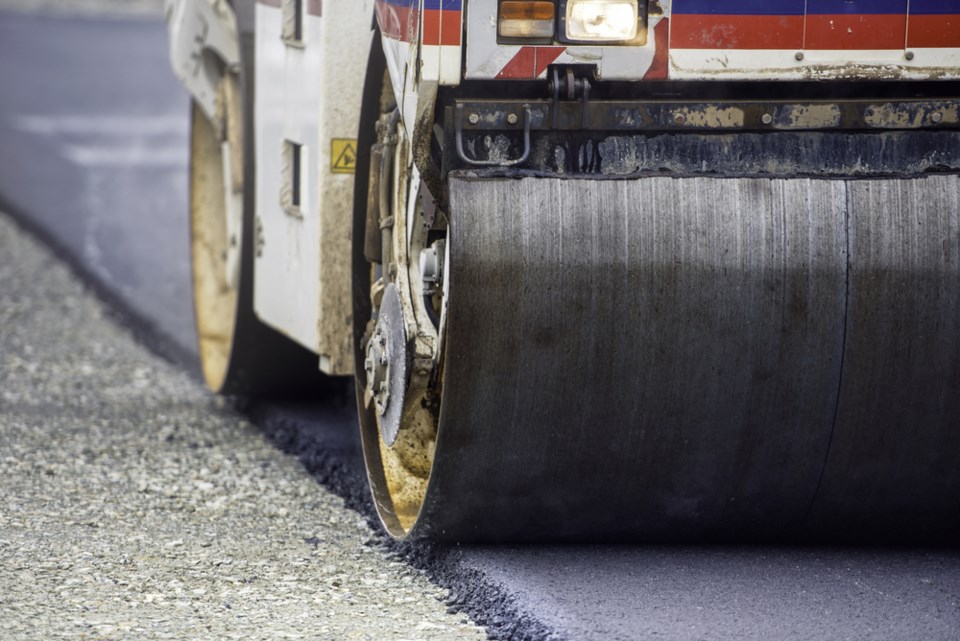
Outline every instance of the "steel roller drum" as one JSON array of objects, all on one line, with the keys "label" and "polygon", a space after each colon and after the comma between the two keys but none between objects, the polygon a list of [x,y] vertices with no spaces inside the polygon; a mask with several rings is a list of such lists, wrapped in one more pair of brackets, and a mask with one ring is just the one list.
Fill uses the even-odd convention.
[{"label": "steel roller drum", "polygon": [[529,177],[510,180],[463,173],[450,177],[450,292],[442,400],[434,463],[422,509],[410,536],[454,540],[728,540],[819,539],[891,540],[958,535],[960,528],[960,183],[955,175],[877,180],[662,177],[604,181]]}]

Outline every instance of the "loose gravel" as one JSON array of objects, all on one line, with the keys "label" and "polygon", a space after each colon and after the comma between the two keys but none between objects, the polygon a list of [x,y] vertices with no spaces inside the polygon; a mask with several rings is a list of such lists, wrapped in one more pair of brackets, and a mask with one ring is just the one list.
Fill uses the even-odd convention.
[{"label": "loose gravel", "polygon": [[0,639],[345,639],[484,639],[486,634],[461,614],[448,614],[441,600],[450,596],[390,553],[361,516],[314,482],[296,462],[270,445],[256,428],[182,372],[140,346],[64,266],[4,216],[0,215]]}]

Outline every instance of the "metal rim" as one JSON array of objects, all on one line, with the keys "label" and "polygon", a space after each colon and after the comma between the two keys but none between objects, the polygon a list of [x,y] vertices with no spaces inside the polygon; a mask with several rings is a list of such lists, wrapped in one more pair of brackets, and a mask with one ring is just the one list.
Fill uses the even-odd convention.
[{"label": "metal rim", "polygon": [[204,377],[209,387],[216,392],[222,390],[226,381],[235,337],[238,297],[237,283],[228,276],[227,259],[231,251],[238,251],[241,239],[229,233],[225,215],[227,194],[224,167],[224,147],[221,135],[197,105],[192,106],[190,181],[191,270],[193,286],[194,310],[199,352]]}]

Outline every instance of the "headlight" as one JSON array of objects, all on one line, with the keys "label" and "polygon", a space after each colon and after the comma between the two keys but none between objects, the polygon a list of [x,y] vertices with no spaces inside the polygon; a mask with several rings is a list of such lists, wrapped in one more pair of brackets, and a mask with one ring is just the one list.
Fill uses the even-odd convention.
[{"label": "headlight", "polygon": [[637,0],[568,0],[566,7],[565,34],[567,40],[589,42],[619,42],[632,40],[637,37],[638,31],[639,10]]},{"label": "headlight", "polygon": [[541,39],[552,39],[555,33],[556,9],[554,2],[541,0],[536,1],[504,0],[500,3],[498,26],[498,33],[501,38]]}]

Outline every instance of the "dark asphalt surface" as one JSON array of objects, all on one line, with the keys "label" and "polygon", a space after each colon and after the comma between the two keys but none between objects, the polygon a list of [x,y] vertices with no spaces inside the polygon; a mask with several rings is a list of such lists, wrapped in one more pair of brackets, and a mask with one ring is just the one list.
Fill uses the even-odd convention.
[{"label": "dark asphalt surface", "polygon": [[[154,20],[40,18],[0,12],[0,204],[54,245],[140,328],[146,340],[192,370],[193,336],[187,273],[186,180],[187,100],[167,68],[164,25]],[[570,546],[478,547],[398,546],[397,551],[455,592],[450,607],[469,613],[496,638],[593,640],[850,639],[960,639],[960,550],[769,547]],[[277,446],[297,456],[318,480],[346,498],[348,505],[370,515],[350,403],[283,405],[249,403],[245,409]]]}]

